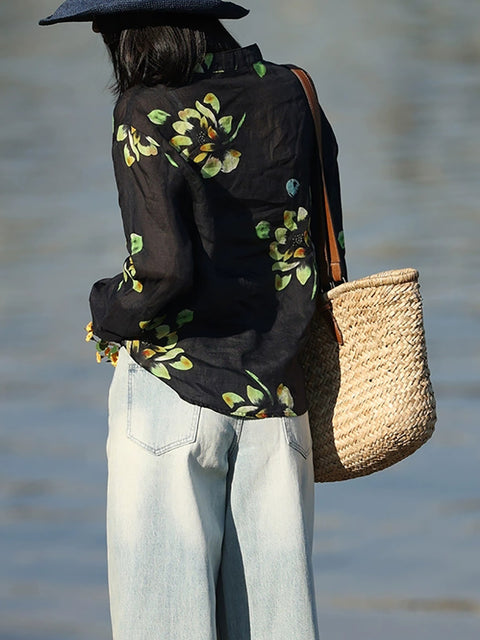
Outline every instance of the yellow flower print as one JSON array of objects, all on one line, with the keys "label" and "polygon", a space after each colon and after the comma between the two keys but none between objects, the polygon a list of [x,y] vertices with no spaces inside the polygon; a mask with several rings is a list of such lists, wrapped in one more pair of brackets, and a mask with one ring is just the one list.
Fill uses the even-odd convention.
[{"label": "yellow flower print", "polygon": [[120,345],[115,343],[105,341],[96,337],[93,332],[93,323],[89,322],[85,328],[87,334],[85,340],[88,342],[92,340],[96,341],[96,360],[99,364],[104,358],[114,366],[116,366],[118,361]]},{"label": "yellow flower print", "polygon": [[[224,401],[231,410],[231,415],[247,418],[255,418],[259,419],[269,417],[272,413],[272,409],[274,405],[274,399],[272,393],[260,380],[257,375],[247,370],[245,372],[252,380],[256,385],[246,385],[246,393],[247,399],[234,392],[228,392],[221,395]],[[277,400],[283,407],[284,416],[291,417],[297,416],[293,410],[294,406],[293,398],[288,388],[284,384],[280,384],[276,390],[276,396]]]},{"label": "yellow flower print", "polygon": [[195,108],[186,108],[178,112],[179,120],[173,123],[172,127],[176,134],[170,140],[171,145],[185,157],[190,159],[196,164],[201,165],[201,175],[205,178],[212,178],[221,172],[228,173],[234,171],[240,162],[241,152],[233,148],[232,145],[245,121],[246,115],[245,113],[234,128],[233,116],[228,115],[220,116],[221,105],[217,96],[212,93],[207,93],[202,102],[196,101]]},{"label": "yellow flower print", "polygon": [[85,340],[87,342],[91,341],[94,337],[93,328],[93,323],[94,322],[90,321],[85,328],[85,330],[87,333]]},{"label": "yellow flower print", "polygon": [[118,286],[117,292],[131,279],[132,289],[138,293],[142,293],[143,289],[143,285],[140,281],[136,279],[136,269],[132,257],[130,257],[125,260],[123,267],[123,279]]},{"label": "yellow flower print", "polygon": [[118,127],[116,138],[117,142],[125,142],[124,149],[124,156],[127,166],[130,167],[137,161],[139,161],[141,156],[157,156],[159,144],[152,138],[141,134],[138,130],[131,126],[123,124]]},{"label": "yellow flower print", "polygon": [[138,325],[142,331],[149,332],[152,336],[154,343],[135,340],[128,343],[129,350],[144,367],[157,377],[164,379],[171,379],[170,368],[180,371],[187,371],[193,368],[193,364],[190,359],[186,357],[184,349],[178,346],[179,338],[178,333],[183,325],[192,322],[194,315],[193,311],[186,309],[177,314],[174,329],[166,321],[166,316],[162,316],[150,321],[143,321]]},{"label": "yellow flower print", "polygon": [[305,208],[299,207],[298,211],[285,210],[283,216],[284,226],[272,230],[271,224],[267,221],[263,220],[256,225],[256,232],[258,237],[263,240],[268,239],[272,240],[269,246],[269,254],[274,263],[271,270],[275,273],[275,287],[277,291],[282,291],[291,283],[294,273],[299,283],[303,286],[309,281],[313,273],[313,281],[312,300],[315,296],[316,290],[316,278],[315,265],[311,266],[305,262],[311,245],[309,227],[309,214]]}]

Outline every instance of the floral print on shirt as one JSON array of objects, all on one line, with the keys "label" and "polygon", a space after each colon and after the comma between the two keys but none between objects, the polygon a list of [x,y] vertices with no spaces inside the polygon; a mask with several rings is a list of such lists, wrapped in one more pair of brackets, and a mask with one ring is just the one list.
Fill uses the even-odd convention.
[{"label": "floral print on shirt", "polygon": [[[161,316],[149,321],[140,322],[139,328],[155,336],[156,343],[145,342],[138,340],[127,340],[124,344],[130,355],[142,366],[157,377],[169,380],[171,376],[168,367],[181,371],[187,371],[193,368],[193,364],[190,359],[186,357],[184,349],[178,346],[179,340],[178,333],[181,327],[193,321],[194,313],[191,309],[184,309],[177,314],[174,323],[167,324],[165,315]],[[120,344],[99,339],[94,335],[92,321],[85,328],[87,342],[94,340],[96,344],[96,359],[99,364],[104,358],[116,367],[119,355]],[[172,329],[171,324],[176,325]]]},{"label": "floral print on shirt", "polygon": [[[234,124],[234,117],[230,115],[221,115],[221,106],[218,97],[212,93],[207,93],[201,102],[197,100],[194,108],[188,107],[178,112],[179,120],[173,122],[172,127],[175,133],[170,139],[170,143],[185,159],[190,159],[196,164],[201,166],[201,174],[204,179],[212,178],[221,172],[230,173],[236,169],[240,161],[241,152],[234,148],[232,144],[236,138],[246,118],[246,112],[242,115],[238,122]],[[147,116],[152,123],[162,127],[170,116],[167,112],[155,108]]]},{"label": "floral print on shirt", "polygon": [[118,128],[116,138],[117,142],[125,142],[124,149],[124,156],[126,164],[130,167],[137,161],[139,161],[141,156],[157,156],[159,144],[152,138],[144,135],[131,125],[121,124]]},{"label": "floral print on shirt", "polygon": [[179,346],[179,330],[186,324],[192,322],[194,315],[193,311],[186,309],[178,312],[174,323],[167,324],[165,314],[159,317],[149,321],[140,322],[140,327],[143,331],[152,333],[155,337],[155,343],[140,341],[141,340],[126,341],[125,345],[130,355],[142,366],[155,376],[167,380],[171,379],[170,367],[179,371],[187,371],[193,368],[193,364],[190,359],[186,357],[184,349]]},{"label": "floral print on shirt", "polygon": [[[266,418],[271,415],[270,408],[276,404],[272,393],[260,380],[255,374],[248,370],[244,372],[251,378],[251,380],[255,385],[247,385],[246,390],[247,399],[234,392],[228,392],[221,395],[224,401],[232,410],[230,415],[247,418]],[[293,412],[294,402],[289,389],[284,384],[280,384],[276,390],[276,402],[282,404],[284,415],[288,417],[295,417],[297,413]]]},{"label": "floral print on shirt", "polygon": [[119,290],[131,280],[132,289],[138,293],[142,293],[143,289],[143,285],[140,281],[136,279],[136,268],[132,256],[133,256],[139,253],[143,250],[143,237],[135,233],[130,233],[130,256],[124,261],[122,272],[123,276],[123,280],[119,283],[117,291],[121,291]]},{"label": "floral print on shirt", "polygon": [[310,236],[310,221],[308,211],[303,207],[299,207],[298,211],[285,210],[283,216],[284,225],[273,229],[271,223],[265,220],[260,221],[255,227],[258,238],[264,240],[271,240],[269,247],[269,254],[274,263],[271,270],[275,273],[275,287],[277,291],[283,291],[291,282],[294,274],[299,283],[304,287],[313,275],[313,283],[312,300],[315,296],[316,290],[316,271],[314,261],[308,263],[306,259],[312,252]]},{"label": "floral print on shirt", "polygon": [[123,280],[119,283],[117,291],[120,291],[124,285],[131,281],[132,290],[136,291],[138,293],[142,293],[143,289],[143,285],[140,281],[136,279],[136,268],[133,261],[132,257],[128,257],[124,262],[122,272],[123,276]]},{"label": "floral print on shirt", "polygon": [[120,346],[121,345],[103,340],[96,337],[93,332],[93,323],[90,321],[85,328],[86,334],[85,340],[89,342],[93,340],[96,344],[96,359],[99,364],[104,358],[109,362],[115,367],[116,367],[118,361]]},{"label": "floral print on shirt", "polygon": [[199,74],[203,74],[209,71],[210,68],[212,64],[214,58],[214,54],[212,53],[206,53],[205,57],[202,63],[198,63],[195,67],[194,72]]},{"label": "floral print on shirt", "polygon": [[[179,87],[138,87],[122,94],[115,105],[112,153],[128,250],[126,264],[113,277],[94,284],[91,297],[93,325],[88,334],[97,341],[97,359],[115,361],[123,344],[136,362],[174,389],[185,401],[243,420],[303,414],[307,409],[303,377],[296,350],[307,330],[316,303],[311,298],[314,281],[314,243],[306,233],[311,211],[312,157],[297,150],[313,150],[313,127],[300,85],[289,69],[264,61],[256,46],[206,56],[190,84]],[[329,124],[323,119],[326,164],[336,233],[341,250],[341,211],[336,166],[336,143]],[[180,327],[189,316],[177,318],[181,309],[195,310],[194,320]],[[169,286],[175,276],[175,296]]]}]

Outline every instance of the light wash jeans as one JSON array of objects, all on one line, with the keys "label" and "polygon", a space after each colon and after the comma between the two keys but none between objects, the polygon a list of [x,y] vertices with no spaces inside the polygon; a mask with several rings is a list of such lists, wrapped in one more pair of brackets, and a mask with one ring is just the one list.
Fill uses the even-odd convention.
[{"label": "light wash jeans", "polygon": [[109,433],[107,449],[109,467],[107,525],[110,602],[114,640],[318,640],[311,558],[313,529],[313,473],[308,415],[295,418],[272,418],[244,421],[184,402],[172,389],[136,364],[122,348],[109,395]]}]

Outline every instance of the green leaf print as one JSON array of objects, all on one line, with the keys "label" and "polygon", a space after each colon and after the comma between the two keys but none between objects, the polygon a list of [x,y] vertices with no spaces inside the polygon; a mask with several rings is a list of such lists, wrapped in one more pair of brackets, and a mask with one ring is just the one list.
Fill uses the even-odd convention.
[{"label": "green leaf print", "polygon": [[176,121],[172,126],[174,130],[178,133],[183,136],[184,135],[189,131],[190,131],[194,128],[193,124],[187,121]]},{"label": "green leaf print", "polygon": [[285,211],[284,214],[284,224],[287,229],[291,231],[298,229],[298,227],[295,221],[296,215],[297,215],[295,211]]},{"label": "green leaf print", "polygon": [[275,233],[275,237],[278,243],[281,244],[285,244],[287,240],[287,234],[288,232],[286,228],[282,227],[276,229]]},{"label": "green leaf print", "polygon": [[232,392],[228,392],[223,394],[222,397],[225,402],[232,410],[235,404],[241,403],[245,401],[241,396]]},{"label": "green leaf print", "polygon": [[162,356],[162,361],[167,361],[172,360],[176,358],[183,353],[183,349],[176,347],[178,348],[173,348],[169,350],[165,350],[165,355]]},{"label": "green leaf print", "polygon": [[147,116],[152,123],[158,125],[164,125],[167,119],[172,115],[160,109],[156,109],[151,111]]},{"label": "green leaf print", "polygon": [[170,326],[168,325],[159,325],[155,330],[155,334],[157,339],[160,340],[169,335],[170,331]]},{"label": "green leaf print", "polygon": [[253,64],[254,68],[259,77],[262,78],[266,75],[267,71],[266,66],[261,62],[257,62]]},{"label": "green leaf print", "polygon": [[299,265],[296,271],[296,276],[298,280],[302,286],[306,284],[306,283],[309,279],[312,273],[312,270],[310,266],[306,264]]},{"label": "green leaf print", "polygon": [[152,330],[158,327],[163,324],[165,319],[165,315],[164,315],[153,319],[154,320],[142,321],[139,324],[139,328],[143,330]]},{"label": "green leaf print", "polygon": [[187,147],[193,144],[192,140],[190,137],[182,135],[177,135],[179,136],[174,136],[170,141],[172,145],[173,146],[178,150],[180,150],[182,146],[183,147]]},{"label": "green leaf print", "polygon": [[288,275],[283,277],[278,274],[275,277],[275,287],[277,291],[281,291],[285,289],[288,285],[292,279],[292,275]]},{"label": "green leaf print", "polygon": [[201,116],[199,112],[195,109],[191,108],[186,108],[178,112],[178,115],[182,121],[187,121],[191,119],[201,120]]},{"label": "green leaf print", "polygon": [[259,222],[256,226],[256,231],[258,238],[262,239],[266,239],[270,236],[271,226],[269,222],[264,220],[264,221]]},{"label": "green leaf print", "polygon": [[204,105],[199,101],[196,101],[195,106],[197,110],[198,111],[209,120],[210,120],[211,124],[212,124],[216,125],[217,121],[213,111]]},{"label": "green leaf print", "polygon": [[233,412],[232,411],[232,416],[245,417],[250,413],[258,411],[259,408],[256,406],[248,406],[248,405],[239,408]]},{"label": "green leaf print", "polygon": [[270,244],[269,256],[274,260],[279,261],[286,258],[284,254],[280,252],[279,247],[277,242],[274,242]]},{"label": "green leaf print", "polygon": [[179,166],[175,160],[167,153],[164,153],[165,157],[166,157],[170,164],[176,168],[180,167]]},{"label": "green leaf print", "polygon": [[163,346],[167,349],[175,348],[178,342],[178,335],[176,332],[172,332],[168,334],[166,344]]},{"label": "green leaf print", "polygon": [[283,262],[280,261],[275,263],[272,267],[272,271],[280,271],[284,272],[292,270],[296,268],[301,263],[297,262],[293,263]]},{"label": "green leaf print", "polygon": [[171,379],[170,373],[169,372],[165,365],[161,363],[157,363],[150,367],[149,369],[151,373],[157,377],[164,379]]},{"label": "green leaf print", "polygon": [[220,103],[217,97],[212,93],[208,93],[205,97],[204,99],[204,103],[206,104],[210,104],[214,111],[218,114],[220,110]]},{"label": "green leaf print", "polygon": [[186,309],[180,312],[179,312],[176,318],[176,323],[178,328],[179,328],[188,323],[192,322],[194,317],[194,313],[191,309]]},{"label": "green leaf print", "polygon": [[158,155],[157,147],[160,146],[151,137],[147,136],[146,139],[149,144],[145,144],[145,145],[138,141],[137,147],[139,151],[142,155],[147,156]]},{"label": "green leaf print", "polygon": [[311,300],[314,300],[315,297],[317,292],[318,284],[318,277],[316,268],[314,267],[313,271],[314,277],[314,281],[312,293],[311,298]]},{"label": "green leaf print", "polygon": [[240,160],[241,154],[240,152],[232,149],[225,152],[222,167],[222,172],[227,174],[232,172],[238,165]]},{"label": "green leaf print", "polygon": [[271,402],[273,399],[269,390],[268,389],[254,373],[248,370],[246,370],[246,372],[265,392],[268,396]]},{"label": "green leaf print", "polygon": [[229,138],[229,141],[232,142],[237,136],[239,132],[245,121],[246,117],[246,113],[245,113],[238,124],[234,134]]},{"label": "green leaf print", "polygon": [[214,58],[214,54],[212,53],[208,53],[205,55],[204,62],[204,63],[207,69],[210,69],[211,66]]},{"label": "green leaf print", "polygon": [[277,390],[277,395],[281,403],[290,409],[292,409],[294,405],[293,398],[289,390],[285,385],[281,384]]},{"label": "green leaf print", "polygon": [[184,356],[181,356],[180,360],[172,363],[171,362],[170,366],[178,370],[185,371],[190,369],[194,367],[192,363],[189,359]]},{"label": "green leaf print", "polygon": [[119,142],[123,141],[127,138],[128,134],[128,129],[129,129],[127,125],[121,125],[118,127],[116,139]]},{"label": "green leaf print", "polygon": [[212,156],[207,161],[201,169],[201,173],[204,178],[211,178],[217,175],[222,169],[222,161],[219,159]]},{"label": "green leaf print", "polygon": [[127,145],[125,145],[124,150],[124,158],[126,163],[128,167],[132,166],[136,160],[136,158],[130,151]]},{"label": "green leaf print", "polygon": [[131,233],[130,236],[130,243],[131,245],[130,252],[132,256],[142,251],[143,247],[143,237],[135,233]]},{"label": "green leaf print", "polygon": [[250,402],[258,406],[260,404],[264,401],[265,397],[264,393],[260,391],[249,385],[247,387],[247,395]]},{"label": "green leaf print", "polygon": [[297,219],[299,223],[300,222],[304,221],[308,216],[308,212],[304,207],[300,207],[299,206]]},{"label": "green leaf print", "polygon": [[233,117],[231,116],[225,116],[219,119],[219,125],[221,130],[226,134],[230,134],[232,127],[233,121]]}]

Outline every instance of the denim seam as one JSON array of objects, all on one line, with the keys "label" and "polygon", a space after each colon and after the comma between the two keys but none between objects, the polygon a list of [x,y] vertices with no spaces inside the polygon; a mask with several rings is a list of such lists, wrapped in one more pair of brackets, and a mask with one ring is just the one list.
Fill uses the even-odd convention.
[{"label": "denim seam", "polygon": [[284,429],[284,432],[288,445],[292,448],[297,451],[301,454],[303,458],[307,459],[310,454],[312,450],[311,446],[306,449],[299,443],[294,439],[289,428],[287,419],[284,417],[282,417],[282,421]]},{"label": "denim seam", "polygon": [[243,429],[244,419],[236,419],[233,424],[234,434],[235,434],[232,443],[229,448],[227,454],[229,458],[238,447],[240,439]]}]

